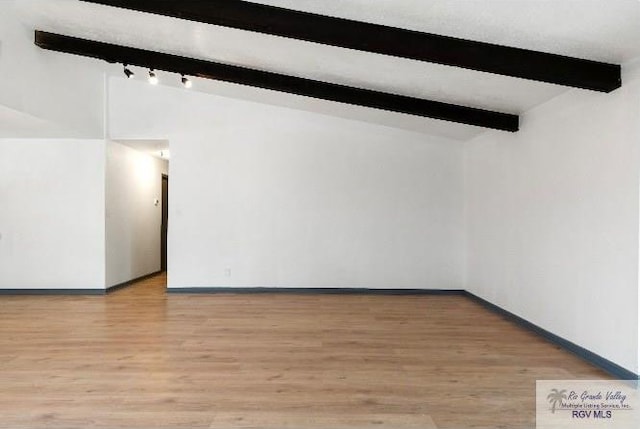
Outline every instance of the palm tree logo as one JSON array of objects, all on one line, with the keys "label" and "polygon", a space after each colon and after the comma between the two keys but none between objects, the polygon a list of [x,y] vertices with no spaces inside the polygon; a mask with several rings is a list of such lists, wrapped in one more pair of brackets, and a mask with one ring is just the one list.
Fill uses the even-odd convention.
[{"label": "palm tree logo", "polygon": [[563,399],[567,399],[566,390],[557,391],[559,390],[557,389],[552,389],[550,394],[547,397],[548,401],[551,403],[552,407],[551,406],[552,413],[555,413],[556,407],[559,403],[560,404]]}]

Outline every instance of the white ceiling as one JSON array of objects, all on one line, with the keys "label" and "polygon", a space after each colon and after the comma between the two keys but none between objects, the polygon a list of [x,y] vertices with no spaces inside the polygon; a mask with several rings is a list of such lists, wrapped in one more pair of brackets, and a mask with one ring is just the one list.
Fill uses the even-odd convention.
[{"label": "white ceiling", "polygon": [[[86,3],[75,0],[22,0],[20,5],[28,24],[39,29],[114,43],[360,87],[511,113],[521,113],[569,89],[560,86],[317,44]],[[416,30],[622,64],[640,55],[640,0],[569,1],[519,0],[430,0],[258,0],[255,2]],[[467,139],[482,132],[481,128],[344,105],[296,96],[274,94],[270,91],[238,89],[238,96],[264,102],[374,122],[457,139]],[[236,85],[197,82],[194,89],[234,96]]]}]

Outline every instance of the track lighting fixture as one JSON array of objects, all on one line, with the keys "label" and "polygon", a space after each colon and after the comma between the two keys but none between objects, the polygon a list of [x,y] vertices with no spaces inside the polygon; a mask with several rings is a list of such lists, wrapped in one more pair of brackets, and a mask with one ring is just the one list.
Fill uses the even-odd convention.
[{"label": "track lighting fixture", "polygon": [[134,72],[133,72],[129,69],[127,64],[123,64],[125,77],[126,76],[129,79],[133,79],[135,75]]},{"label": "track lighting fixture", "polygon": [[183,74],[182,73],[181,81],[184,87],[187,88],[191,88],[192,86],[192,82]]},{"label": "track lighting fixture", "polygon": [[155,85],[157,85],[159,81],[154,71],[154,69],[149,69],[149,76],[148,80],[150,84]]}]

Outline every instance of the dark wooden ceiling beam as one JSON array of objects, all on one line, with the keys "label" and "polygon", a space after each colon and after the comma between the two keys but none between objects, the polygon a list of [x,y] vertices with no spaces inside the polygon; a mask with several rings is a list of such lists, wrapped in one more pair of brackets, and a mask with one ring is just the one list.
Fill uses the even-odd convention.
[{"label": "dark wooden ceiling beam", "polygon": [[393,94],[324,82],[186,57],[83,39],[40,31],[35,31],[35,44],[43,49],[94,58],[113,63],[122,63],[233,83],[339,102],[472,125],[508,131],[518,131],[519,117],[515,115]]},{"label": "dark wooden ceiling beam", "polygon": [[618,65],[536,51],[444,36],[310,13],[236,0],[192,0],[170,1],[148,0],[83,0],[88,2],[146,12],[194,21],[347,48],[435,63],[561,85],[605,92],[609,92],[621,86],[621,69]]}]

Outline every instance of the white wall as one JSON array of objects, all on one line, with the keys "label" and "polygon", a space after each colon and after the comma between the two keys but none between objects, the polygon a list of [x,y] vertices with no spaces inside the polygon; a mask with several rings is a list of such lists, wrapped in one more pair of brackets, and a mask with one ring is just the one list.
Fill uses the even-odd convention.
[{"label": "white wall", "polygon": [[102,61],[47,51],[34,45],[33,11],[25,17],[24,9],[37,9],[37,4],[20,0],[2,0],[0,18],[0,138],[14,137],[79,138],[104,138],[104,88],[105,70],[114,69]]},{"label": "white wall", "polygon": [[[106,284],[109,287],[161,270],[161,261],[162,174],[167,171],[167,162],[118,143],[107,141],[106,164]],[[155,205],[156,198],[159,203]]]},{"label": "white wall", "polygon": [[296,287],[439,288],[461,288],[463,272],[462,149],[459,143],[395,129],[321,115],[171,88],[153,87],[142,82],[112,79],[110,83],[110,121],[112,138],[169,137],[171,148],[169,255],[169,287],[261,286]]},{"label": "white wall", "polygon": [[16,140],[0,139],[0,289],[104,289],[104,142],[97,140]]},{"label": "white wall", "polygon": [[625,74],[623,87],[609,95],[577,90],[569,92],[526,113],[520,131],[514,134],[489,132],[469,142],[466,148],[466,172],[467,268],[468,290],[523,318],[637,373],[638,369],[638,204],[640,124],[640,81]]}]

